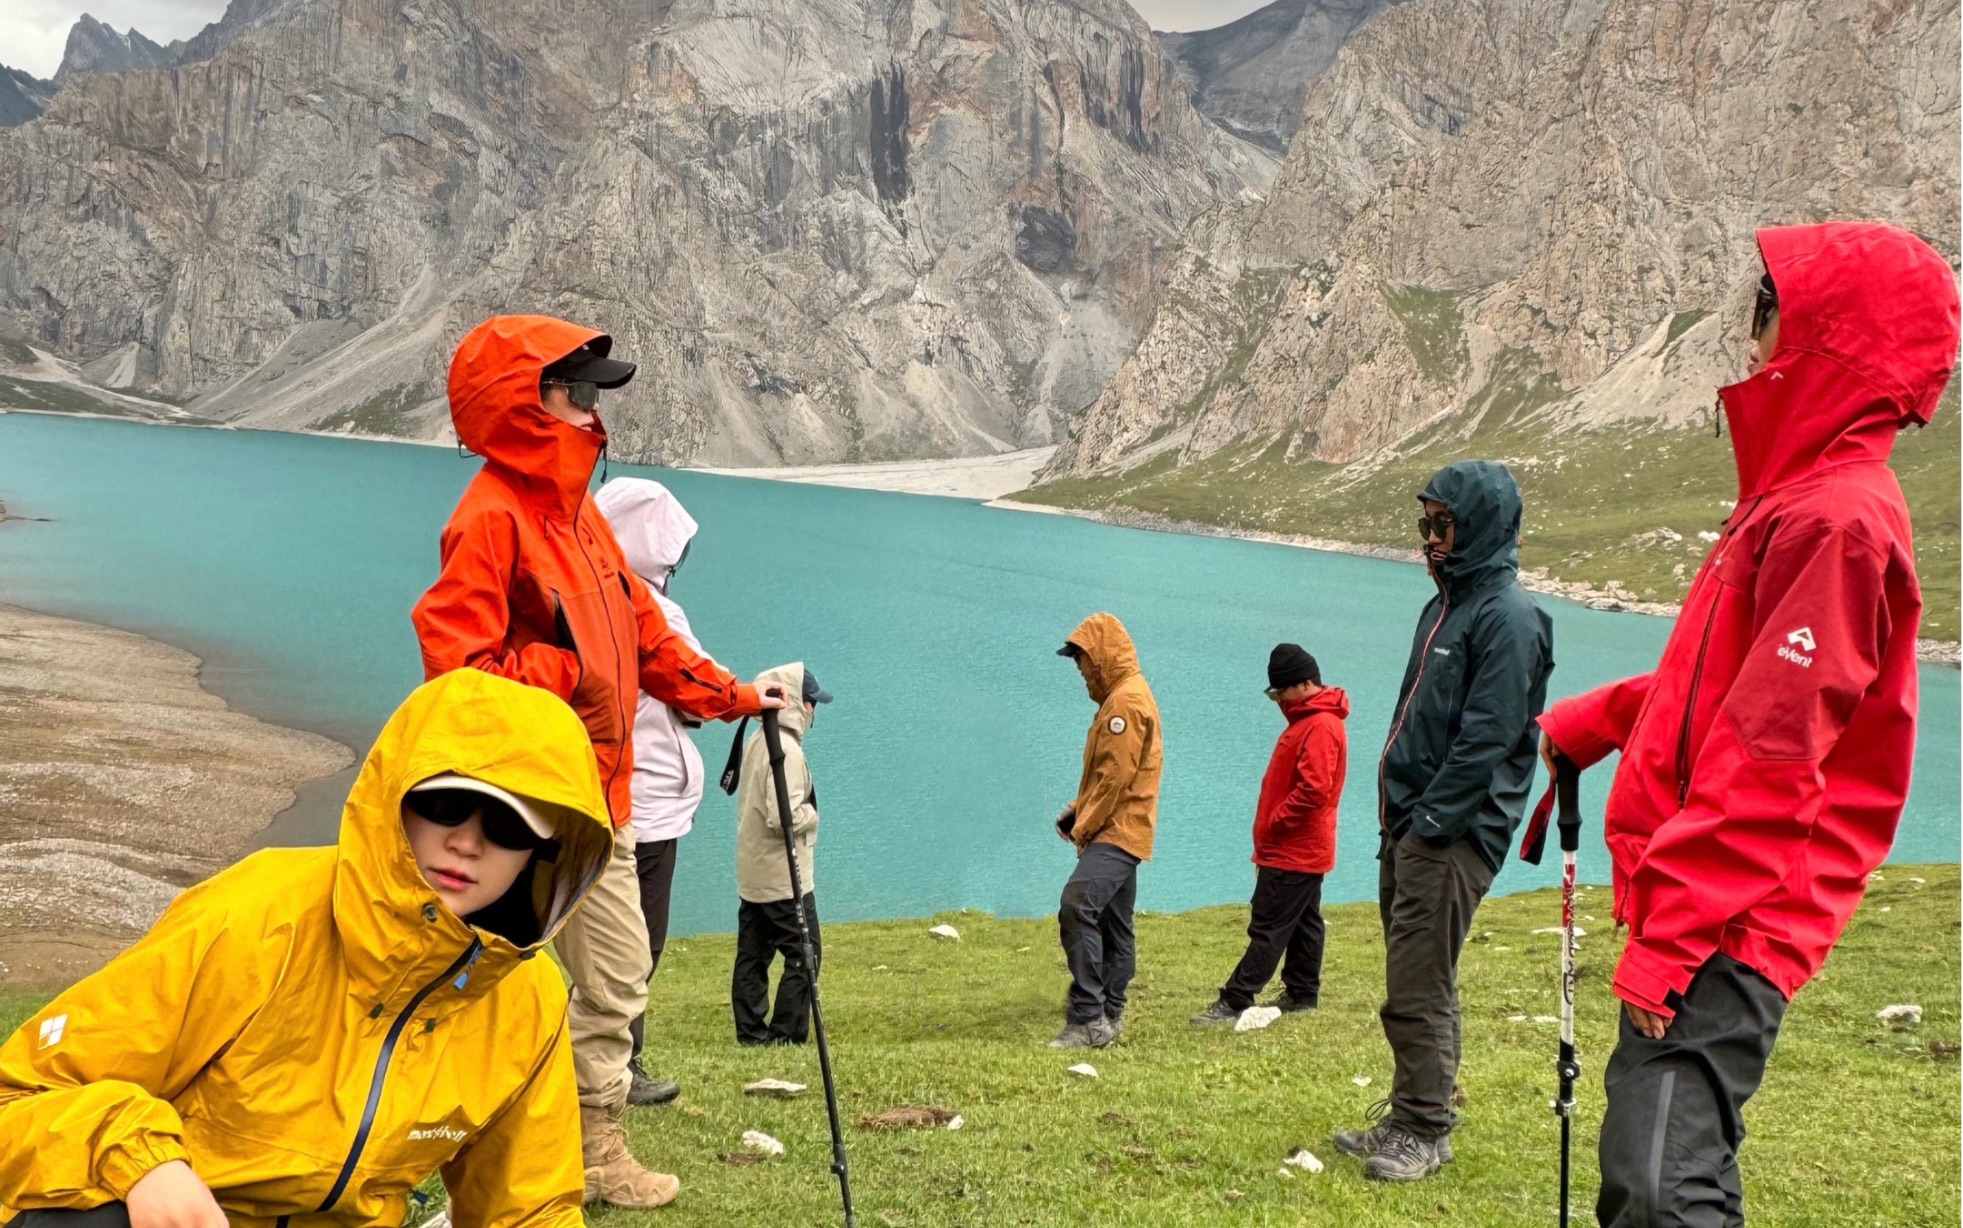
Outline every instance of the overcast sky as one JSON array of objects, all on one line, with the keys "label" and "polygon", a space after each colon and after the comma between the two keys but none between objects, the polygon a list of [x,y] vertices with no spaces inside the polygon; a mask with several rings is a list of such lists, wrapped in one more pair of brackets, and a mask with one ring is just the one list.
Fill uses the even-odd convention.
[{"label": "overcast sky", "polygon": [[[191,36],[222,14],[226,0],[0,0],[0,62],[44,78],[51,77],[59,66],[70,27],[84,11],[121,32],[134,26],[146,36],[161,44]],[[1236,19],[1263,6],[1269,0],[1131,0],[1154,29],[1187,31],[1211,28]]]}]

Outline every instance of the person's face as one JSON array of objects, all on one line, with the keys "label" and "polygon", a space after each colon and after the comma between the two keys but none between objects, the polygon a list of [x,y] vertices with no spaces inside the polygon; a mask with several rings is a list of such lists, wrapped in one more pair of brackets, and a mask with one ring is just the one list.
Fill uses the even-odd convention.
[{"label": "person's face", "polygon": [[1073,659],[1078,671],[1088,690],[1093,686],[1094,678],[1094,666],[1088,655],[1080,652]]},{"label": "person's face", "polygon": [[574,403],[570,389],[563,384],[543,383],[541,387],[541,404],[548,414],[579,429],[590,429],[595,420],[595,413]]},{"label": "person's face", "polygon": [[1285,706],[1298,702],[1317,693],[1321,688],[1311,680],[1304,681],[1279,690],[1269,689],[1268,694],[1278,705]]},{"label": "person's face", "polygon": [[1777,347],[1780,321],[1776,308],[1769,317],[1755,341],[1747,366],[1747,376],[1755,376],[1768,364]]},{"label": "person's face", "polygon": [[533,849],[515,850],[495,845],[484,836],[480,810],[456,826],[443,826],[419,816],[405,807],[402,816],[412,851],[422,875],[449,910],[462,919],[494,902],[510,888],[533,857]]},{"label": "person's face", "polygon": [[806,713],[806,727],[807,731],[815,726],[815,714],[817,710],[817,706],[813,701],[803,701],[803,707]]},{"label": "person's face", "polygon": [[1424,531],[1425,553],[1428,563],[1435,568],[1443,563],[1453,549],[1456,535],[1456,524],[1445,504],[1432,500],[1423,500],[1422,504],[1427,525]]}]

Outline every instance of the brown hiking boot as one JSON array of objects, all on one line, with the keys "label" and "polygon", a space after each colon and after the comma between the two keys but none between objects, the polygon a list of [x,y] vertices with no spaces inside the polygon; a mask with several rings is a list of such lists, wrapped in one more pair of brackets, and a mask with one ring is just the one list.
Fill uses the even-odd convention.
[{"label": "brown hiking boot", "polygon": [[623,1209],[646,1210],[661,1207],[675,1200],[681,1185],[675,1176],[646,1170],[628,1152],[622,1118],[625,1106],[610,1110],[581,1105],[582,1145],[585,1181],[584,1201],[590,1203],[598,1200]]}]

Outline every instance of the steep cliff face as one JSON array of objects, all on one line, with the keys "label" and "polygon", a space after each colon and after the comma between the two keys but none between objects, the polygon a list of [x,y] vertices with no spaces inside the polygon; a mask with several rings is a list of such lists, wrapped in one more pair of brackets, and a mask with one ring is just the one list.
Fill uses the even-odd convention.
[{"label": "steep cliff face", "polygon": [[14,127],[37,117],[43,112],[55,89],[53,82],[41,80],[22,70],[0,66],[0,128]]},{"label": "steep cliff face", "polygon": [[58,87],[81,75],[97,72],[109,72],[158,67],[169,62],[174,51],[152,41],[133,28],[122,34],[90,15],[84,13],[71,28],[54,84]]},{"label": "steep cliff face", "polygon": [[1158,32],[1160,43],[1178,66],[1200,112],[1242,138],[1282,155],[1301,124],[1304,95],[1309,85],[1329,69],[1342,45],[1364,21],[1396,0],[1279,0],[1223,27],[1188,33]]},{"label": "steep cliff face", "polygon": [[71,81],[40,120],[0,135],[0,310],[13,328],[62,356],[126,375],[128,387],[193,398],[197,413],[258,425],[441,436],[444,363],[461,332],[494,311],[548,311],[606,328],[643,373],[605,407],[617,455],[643,460],[762,463],[981,453],[1048,441],[1057,420],[1093,401],[1147,322],[1162,262],[1189,221],[1219,200],[1253,197],[1274,166],[1198,117],[1144,24],[1119,0],[1026,4],[1016,0],[620,0],[376,3],[372,0],[236,0],[214,52],[166,71],[99,73]]},{"label": "steep cliff face", "polygon": [[1754,230],[1766,224],[1840,217],[1884,217],[1924,233],[1954,260],[1958,203],[1957,9],[1955,3],[1867,5],[1676,0],[1482,0],[1476,5],[1412,0],[1364,25],[1307,95],[1304,124],[1269,198],[1193,235],[1147,337],[1053,464],[1053,475],[1123,469],[1171,449],[1187,462],[1233,447],[1284,441],[1290,458],[1345,464],[1369,456],[1447,414],[1528,413],[1561,430],[1639,419],[1679,426],[1701,420],[1741,359],[1741,320],[1757,265]]}]

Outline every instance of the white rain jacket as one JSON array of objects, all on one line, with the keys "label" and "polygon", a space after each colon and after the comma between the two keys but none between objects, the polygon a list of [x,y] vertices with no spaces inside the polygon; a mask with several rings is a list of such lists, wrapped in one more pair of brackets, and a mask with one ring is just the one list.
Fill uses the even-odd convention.
[{"label": "white rain jacket", "polygon": [[[739,896],[744,902],[765,903],[792,899],[791,883],[766,740],[760,726],[750,733],[742,754],[737,797],[736,863]],[[795,663],[766,670],[757,678],[760,689],[778,685],[790,700],[779,716],[788,798],[792,808],[791,825],[801,886],[807,894],[815,890],[815,848],[819,818],[814,785],[802,745],[810,721],[801,699],[804,681],[804,664]]]},{"label": "white rain jacket", "polygon": [[[705,764],[687,731],[684,716],[643,692],[639,697],[633,738],[632,821],[636,843],[670,840],[689,834],[704,792]],[[648,584],[668,623],[695,651],[708,655],[694,635],[684,610],[666,593],[672,573],[699,527],[672,492],[655,480],[625,477],[609,481],[595,494],[595,502],[611,528],[630,567]]]}]

